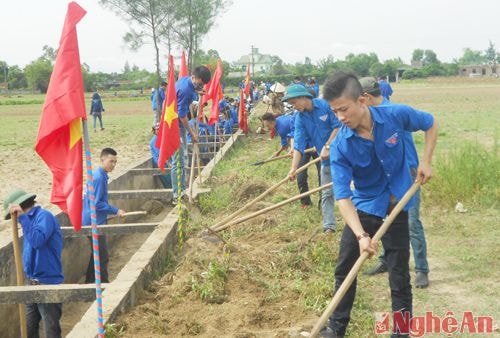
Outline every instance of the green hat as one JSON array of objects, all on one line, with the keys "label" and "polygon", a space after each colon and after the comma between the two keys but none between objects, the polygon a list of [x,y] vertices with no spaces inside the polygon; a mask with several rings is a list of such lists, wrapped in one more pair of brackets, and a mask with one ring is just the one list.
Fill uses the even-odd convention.
[{"label": "green hat", "polygon": [[364,77],[360,79],[359,80],[359,81],[362,87],[363,92],[366,93],[371,94],[375,91],[380,89],[379,84],[374,77]]},{"label": "green hat", "polygon": [[284,102],[288,101],[290,99],[300,97],[307,97],[312,98],[313,96],[312,95],[303,85],[299,84],[291,84],[293,85],[288,86],[287,91],[285,97],[281,100]]},{"label": "green hat", "polygon": [[10,219],[9,204],[20,204],[31,199],[37,198],[35,194],[29,194],[22,190],[18,189],[10,194],[4,201],[3,203],[4,217],[6,220]]}]

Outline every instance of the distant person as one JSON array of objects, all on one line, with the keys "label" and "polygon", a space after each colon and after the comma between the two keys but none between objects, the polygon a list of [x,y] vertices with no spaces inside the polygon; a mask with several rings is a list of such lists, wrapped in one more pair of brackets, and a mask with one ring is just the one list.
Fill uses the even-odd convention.
[{"label": "distant person", "polygon": [[[186,166],[188,162],[187,133],[191,134],[192,143],[198,143],[198,136],[192,129],[189,124],[189,120],[188,115],[190,111],[190,107],[194,96],[197,92],[202,92],[204,85],[210,81],[211,75],[210,70],[204,66],[198,66],[193,71],[191,76],[186,76],[178,79],[175,85],[178,107],[178,116],[180,131],[180,138],[181,140],[179,150],[173,154],[170,160],[171,166],[171,178],[173,193],[172,204],[177,204],[178,198],[183,196],[186,188]],[[178,188],[177,171],[181,169],[181,192]],[[177,156],[178,152],[180,157],[180,168],[178,168],[177,161]]]},{"label": "distant person", "polygon": [[[157,136],[160,124],[161,123],[157,123],[152,127],[152,131],[153,135],[151,139],[149,144],[150,146],[150,152],[151,152],[153,168],[158,168],[159,150],[160,149],[156,147]],[[170,174],[166,175],[162,174],[157,175],[160,179],[164,188],[171,188]]]},{"label": "distant person", "polygon": [[106,110],[104,110],[101,98],[96,89],[92,97],[91,107],[91,111],[90,113],[93,117],[93,128],[95,133],[96,131],[96,119],[99,119],[99,122],[101,131],[105,130],[104,129],[102,121],[102,113]]},{"label": "distant person", "polygon": [[[410,243],[413,250],[413,255],[415,263],[415,269],[416,273],[415,284],[416,288],[426,288],[429,284],[428,274],[429,272],[429,267],[427,259],[427,248],[424,230],[420,218],[420,188],[415,195],[415,202],[413,206],[409,208],[408,213],[409,232],[410,234]],[[389,105],[392,103],[383,97],[382,98],[380,87],[375,78],[370,77],[366,77],[359,80],[362,87],[364,97],[367,106],[372,106]],[[404,132],[403,142],[405,156],[410,168],[413,178],[415,180],[419,162],[418,156],[411,132]],[[383,273],[388,271],[385,255],[383,250],[376,265],[365,273],[367,275],[374,275],[379,273]]]},{"label": "distant person", "polygon": [[379,84],[382,97],[386,99],[388,101],[390,101],[390,97],[393,93],[393,90],[389,83],[384,79],[386,78],[381,77],[378,82]]},{"label": "distant person", "polygon": [[270,87],[270,92],[272,93],[271,106],[272,111],[276,117],[284,114],[285,110],[283,101],[282,100],[284,96],[286,90],[285,86],[278,82],[275,83],[275,84]]},{"label": "distant person", "polygon": [[311,78],[307,87],[308,89],[312,89],[312,90],[314,93],[314,98],[318,98],[319,96],[319,84],[317,84],[315,79],[313,78]]},{"label": "distant person", "polygon": [[[102,225],[107,224],[107,215],[117,215],[121,218],[126,212],[108,203],[108,174],[113,171],[117,163],[117,152],[111,148],[104,148],[101,152],[100,156],[101,166],[93,171],[93,183],[97,225]],[[99,251],[101,271],[101,282],[105,283],[109,283],[108,267],[109,259],[106,236],[107,235],[99,234]],[[85,191],[83,205],[82,223],[85,227],[91,225],[91,220],[90,199],[87,191]],[[95,282],[95,278],[93,252],[91,252],[90,258],[86,275],[86,283],[91,283]],[[89,237],[91,245],[92,249],[92,238]]]},{"label": "distant person", "polygon": [[295,79],[293,79],[291,84],[296,84],[301,85],[305,87],[305,83],[302,81],[301,77],[297,76],[295,77],[293,78]]},{"label": "distant person", "polygon": [[[17,190],[9,195],[3,203],[4,218],[9,220],[12,214],[16,214],[23,231],[23,260],[25,281],[26,285],[37,285],[44,284],[55,285],[62,284],[64,279],[61,258],[63,246],[63,241],[59,222],[50,212],[36,205],[36,195],[27,193],[21,190]],[[40,320],[43,324],[45,337],[61,337],[60,319],[62,315],[62,303],[26,303],[27,337],[39,337]]]},{"label": "distant person", "polygon": [[152,91],[151,100],[154,117],[153,125],[154,125],[158,122],[159,122],[162,111],[163,103],[165,99],[165,92],[167,85],[166,81],[162,81],[160,87],[156,90]]}]

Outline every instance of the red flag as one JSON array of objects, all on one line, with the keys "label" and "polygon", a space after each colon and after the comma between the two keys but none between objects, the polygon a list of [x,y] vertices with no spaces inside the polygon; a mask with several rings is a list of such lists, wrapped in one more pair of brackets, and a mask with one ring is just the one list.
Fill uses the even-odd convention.
[{"label": "red flag", "polygon": [[[203,111],[205,105],[209,100],[210,99],[207,94],[203,94],[200,100],[200,113],[198,117],[199,121],[204,122]],[[210,87],[212,82],[212,79],[210,79],[210,81],[206,84],[204,86],[204,92],[207,93],[208,93]],[[210,66],[208,63],[206,67],[210,70]]]},{"label": "red flag", "polygon": [[83,168],[82,149],[82,137],[81,120],[86,118],[83,79],[81,69],[77,36],[76,25],[87,12],[76,3],[69,3],[55,64],[50,80],[42,113],[35,147],[36,151],[52,172],[53,177],[51,202],[59,207],[63,212],[67,213],[76,232],[81,229],[82,217]]},{"label": "red flag", "polygon": [[169,55],[169,80],[160,123],[157,140],[155,145],[159,150],[158,166],[163,173],[164,171],[165,163],[180,146],[180,134],[177,104],[177,96],[175,87],[174,64],[172,55]]},{"label": "red flag", "polygon": [[245,79],[244,94],[245,92],[246,97],[249,97],[250,93],[250,64],[248,64],[247,69],[247,71]]},{"label": "red flag", "polygon": [[178,80],[179,79],[188,75],[188,71],[186,61],[185,51],[183,49],[181,59],[181,64],[178,76]]},{"label": "red flag", "polygon": [[218,59],[217,66],[208,91],[207,95],[212,101],[211,113],[209,119],[208,124],[211,125],[218,121],[219,117],[220,110],[219,106],[219,102],[223,97],[222,89],[220,82],[223,72],[222,67],[222,63],[220,59]]},{"label": "red flag", "polygon": [[239,128],[246,134],[248,133],[248,129],[247,116],[245,109],[245,99],[244,90],[240,90],[240,97],[238,115],[239,124]]}]

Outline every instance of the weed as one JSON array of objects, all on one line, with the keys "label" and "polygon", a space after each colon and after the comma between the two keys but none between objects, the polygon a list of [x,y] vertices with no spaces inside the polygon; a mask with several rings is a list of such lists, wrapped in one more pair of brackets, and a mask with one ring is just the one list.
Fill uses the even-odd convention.
[{"label": "weed", "polygon": [[217,303],[219,304],[224,302],[226,298],[225,291],[225,282],[226,282],[229,269],[229,261],[227,253],[221,261],[215,260],[209,262],[206,273],[203,277],[203,280],[199,281],[195,278],[193,278],[192,289],[198,293],[201,299],[208,303]]}]

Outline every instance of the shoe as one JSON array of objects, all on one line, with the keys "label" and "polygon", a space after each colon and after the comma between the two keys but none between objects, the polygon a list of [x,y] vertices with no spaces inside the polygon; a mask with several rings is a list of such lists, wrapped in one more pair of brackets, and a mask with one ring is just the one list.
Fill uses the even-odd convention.
[{"label": "shoe", "polygon": [[303,209],[307,209],[312,205],[308,204],[301,204],[301,208]]},{"label": "shoe", "polygon": [[106,128],[101,128],[101,131],[104,131],[105,129]]},{"label": "shoe", "polygon": [[328,326],[326,326],[322,328],[320,331],[319,336],[325,338],[337,338],[337,336],[335,332]]},{"label": "shoe", "polygon": [[375,266],[368,270],[364,272],[364,275],[366,275],[370,276],[378,274],[388,272],[386,263],[379,260]]},{"label": "shoe", "polygon": [[417,271],[416,274],[415,283],[415,287],[418,288],[427,288],[429,284],[428,275],[429,274],[425,272],[421,272]]},{"label": "shoe", "polygon": [[178,203],[178,198],[177,197],[173,197],[172,202],[172,203],[175,207]]},{"label": "shoe", "polygon": [[335,232],[335,230],[330,228],[326,228],[328,229],[324,229],[323,232],[325,235],[334,234]]}]

